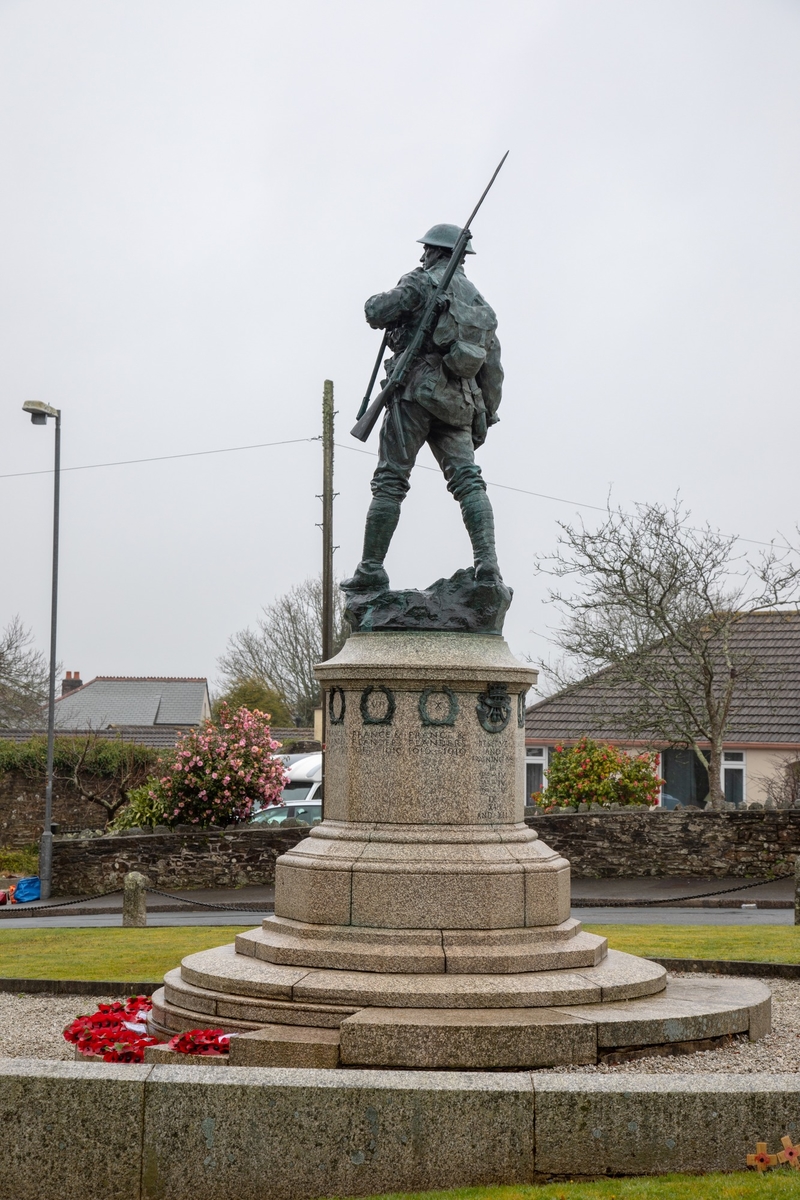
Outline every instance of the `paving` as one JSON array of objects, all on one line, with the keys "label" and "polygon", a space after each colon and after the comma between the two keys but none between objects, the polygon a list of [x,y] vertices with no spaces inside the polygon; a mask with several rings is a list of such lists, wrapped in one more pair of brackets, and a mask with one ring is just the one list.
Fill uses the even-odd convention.
[{"label": "paving", "polygon": [[794,925],[794,913],[790,910],[762,909],[732,909],[713,908],[699,909],[686,906],[631,907],[587,907],[573,906],[570,914],[589,927],[608,924],[657,925],[751,926],[756,925]]},{"label": "paving", "polygon": [[656,877],[590,879],[572,877],[572,902],[574,908],[603,907],[614,905],[634,905],[646,901],[669,901],[671,906],[702,908],[706,907],[739,908],[742,903],[755,903],[758,908],[794,908],[794,880],[793,876],[781,879],[744,879],[740,877],[710,878]]},{"label": "paving", "polygon": [[[793,924],[794,879],[748,881],[740,878],[696,879],[674,878],[572,879],[572,916],[587,924]],[[274,909],[274,885],[224,889],[190,889],[171,891],[168,896],[149,894],[147,900],[148,922],[151,926],[237,924],[255,924]],[[122,891],[117,894],[90,900],[67,896],[0,909],[0,921],[34,920],[37,928],[60,927],[114,927],[122,921]],[[746,889],[726,894],[696,898],[698,893],[717,893],[747,885]],[[205,904],[224,905],[222,910],[204,909]]]},{"label": "paving", "polygon": [[[159,889],[159,894],[147,893],[147,914],[161,914],[202,912],[205,905],[223,905],[238,912],[249,912],[263,915],[273,910],[275,890],[273,884],[229,889],[212,889],[208,888],[177,890]],[[121,887],[119,892],[91,899],[72,896],[57,896],[45,901],[33,901],[20,905],[6,906],[0,910],[0,920],[13,920],[25,915],[44,921],[45,911],[52,916],[121,916],[123,897]]]}]

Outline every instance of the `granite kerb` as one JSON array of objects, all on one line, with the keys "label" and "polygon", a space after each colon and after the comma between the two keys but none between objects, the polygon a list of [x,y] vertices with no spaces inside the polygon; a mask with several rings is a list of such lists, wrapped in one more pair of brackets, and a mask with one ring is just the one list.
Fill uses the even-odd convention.
[{"label": "granite kerb", "polygon": [[222,1073],[210,1066],[141,1066],[0,1059],[0,1155],[3,1171],[0,1200],[37,1198],[214,1200],[235,1195],[240,1200],[262,1198],[265,1177],[276,1200],[307,1200],[324,1195],[367,1195],[382,1191],[541,1181],[546,1178],[739,1170],[758,1140],[777,1150],[784,1135],[800,1140],[800,1074],[696,1074],[618,1076],[548,1072],[439,1072],[230,1067]]}]

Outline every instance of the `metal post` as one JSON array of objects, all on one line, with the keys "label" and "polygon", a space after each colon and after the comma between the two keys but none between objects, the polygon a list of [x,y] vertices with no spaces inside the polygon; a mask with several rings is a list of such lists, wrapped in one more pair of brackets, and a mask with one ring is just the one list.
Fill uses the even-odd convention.
[{"label": "metal post", "polygon": [[[333,482],[334,424],[334,390],[332,381],[325,379],[323,389],[322,416],[323,479],[322,503],[323,507],[322,532],[322,660],[327,661],[333,654],[334,623],[333,578]],[[327,693],[323,688],[321,697],[322,707],[322,730],[323,762],[322,816],[324,819],[325,785],[325,749],[327,737]]]},{"label": "metal post", "polygon": [[800,925],[800,854],[795,858],[795,882],[794,905],[794,925]]},{"label": "metal post", "polygon": [[60,485],[61,413],[59,409],[55,418],[54,507],[51,607],[49,692],[48,717],[46,784],[44,827],[39,846],[39,873],[42,900],[50,898],[52,885],[52,799],[54,758],[57,627]]}]

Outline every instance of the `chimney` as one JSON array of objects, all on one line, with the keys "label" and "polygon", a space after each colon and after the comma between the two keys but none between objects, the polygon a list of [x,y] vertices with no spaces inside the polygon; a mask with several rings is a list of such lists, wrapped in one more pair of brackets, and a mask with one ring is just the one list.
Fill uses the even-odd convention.
[{"label": "chimney", "polygon": [[83,686],[80,676],[80,672],[76,672],[66,671],[66,677],[62,680],[61,689],[61,693],[62,697]]}]

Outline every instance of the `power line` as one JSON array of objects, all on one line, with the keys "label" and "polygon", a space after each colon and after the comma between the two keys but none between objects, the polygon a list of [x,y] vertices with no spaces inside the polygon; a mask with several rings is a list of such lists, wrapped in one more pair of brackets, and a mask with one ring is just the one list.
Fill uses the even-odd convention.
[{"label": "power line", "polygon": [[[313,442],[321,440],[319,436],[315,436],[199,451],[90,464],[85,464],[61,468],[62,472],[79,471],[174,460]],[[598,512],[607,512],[607,508],[518,487],[486,480],[487,486]],[[2,474],[0,480],[48,474],[53,474],[53,468],[39,470]],[[336,448],[376,458],[375,452],[345,444],[335,443]],[[737,540],[756,545],[771,547],[773,543],[737,535]],[[415,468],[438,473],[438,469],[418,462]],[[791,546],[778,544],[780,548],[791,550]]]},{"label": "power line", "polygon": [[[487,485],[528,495],[577,506],[597,511],[606,512],[607,508],[570,500],[559,497],[527,490],[509,485],[505,485],[486,480]],[[375,457],[373,452],[355,447],[336,443],[337,448],[343,449]],[[423,464],[417,463],[415,468],[439,473],[439,469]]]},{"label": "power line", "polygon": [[[485,480],[486,486],[509,490],[521,494],[549,500],[570,505],[576,507],[604,513],[608,512],[607,508],[538,492],[492,481]],[[373,452],[355,447],[336,443],[337,448],[376,457]],[[736,540],[769,547],[774,543],[742,537],[736,534]],[[417,463],[415,468],[439,473],[439,469],[423,464]],[[780,548],[791,550],[791,546],[778,544]],[[697,529],[691,529],[695,532],[702,532]]]},{"label": "power line", "polygon": [[[77,471],[172,460],[234,452],[316,441],[321,439],[317,436],[284,440],[266,443],[248,445],[144,458],[91,464],[86,464],[69,467],[62,467],[61,471]],[[53,473],[53,468],[48,469],[15,473],[0,475],[0,479],[14,478]]]}]

